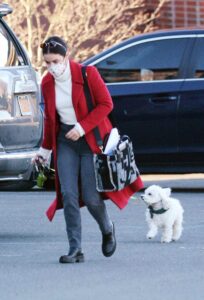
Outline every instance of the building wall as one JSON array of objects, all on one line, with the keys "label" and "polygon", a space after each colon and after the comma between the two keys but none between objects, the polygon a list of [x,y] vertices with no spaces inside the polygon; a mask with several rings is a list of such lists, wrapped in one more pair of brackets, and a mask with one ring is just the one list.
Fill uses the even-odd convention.
[{"label": "building wall", "polygon": [[[182,27],[186,28],[191,27],[203,27],[204,25],[204,1],[202,0],[167,0],[167,2],[163,7],[157,24],[161,29],[166,28],[177,28]],[[147,0],[147,5],[150,6],[154,6],[158,5],[159,1],[157,0]]]}]

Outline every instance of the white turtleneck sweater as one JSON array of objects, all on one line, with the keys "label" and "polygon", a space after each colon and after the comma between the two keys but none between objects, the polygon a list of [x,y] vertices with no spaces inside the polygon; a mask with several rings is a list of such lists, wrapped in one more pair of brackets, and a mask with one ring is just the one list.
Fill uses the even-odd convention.
[{"label": "white turtleneck sweater", "polygon": [[[74,127],[76,128],[80,135],[82,137],[85,133],[83,129],[79,123],[77,121],[76,116],[72,102],[72,84],[71,77],[70,64],[69,61],[64,72],[62,75],[55,79],[56,108],[60,118],[60,121],[65,124],[70,125],[75,125]],[[37,155],[41,155],[45,160],[49,160],[52,151],[41,147],[40,148]]]}]

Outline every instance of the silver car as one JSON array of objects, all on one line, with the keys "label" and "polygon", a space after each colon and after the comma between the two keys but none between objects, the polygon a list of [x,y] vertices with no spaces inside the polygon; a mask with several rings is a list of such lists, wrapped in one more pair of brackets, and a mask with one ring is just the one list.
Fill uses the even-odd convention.
[{"label": "silver car", "polygon": [[0,93],[0,189],[7,188],[26,188],[34,185],[32,174],[33,168],[31,160],[36,153],[41,142],[42,132],[42,114],[39,107],[40,97],[40,90],[37,81],[36,73],[31,64],[26,52],[15,35],[3,19],[4,16],[13,11],[8,5],[0,4]]}]

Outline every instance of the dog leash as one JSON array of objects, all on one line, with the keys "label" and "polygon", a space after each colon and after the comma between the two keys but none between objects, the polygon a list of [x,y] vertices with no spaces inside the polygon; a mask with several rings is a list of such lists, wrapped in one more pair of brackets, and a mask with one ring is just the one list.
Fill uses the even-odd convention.
[{"label": "dog leash", "polygon": [[132,201],[136,204],[138,204],[140,201],[140,197],[134,196],[132,196],[130,197],[131,201]]}]

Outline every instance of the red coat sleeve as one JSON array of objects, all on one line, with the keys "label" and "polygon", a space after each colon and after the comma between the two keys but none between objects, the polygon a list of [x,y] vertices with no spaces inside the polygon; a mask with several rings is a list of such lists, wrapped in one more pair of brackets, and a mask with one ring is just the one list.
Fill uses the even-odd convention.
[{"label": "red coat sleeve", "polygon": [[80,124],[83,128],[85,132],[86,133],[87,133],[100,124],[107,116],[111,111],[113,108],[113,104],[112,99],[108,90],[104,82],[96,68],[92,66],[88,67],[87,68],[87,77],[88,83],[92,97],[95,107],[84,119],[79,122]]}]

